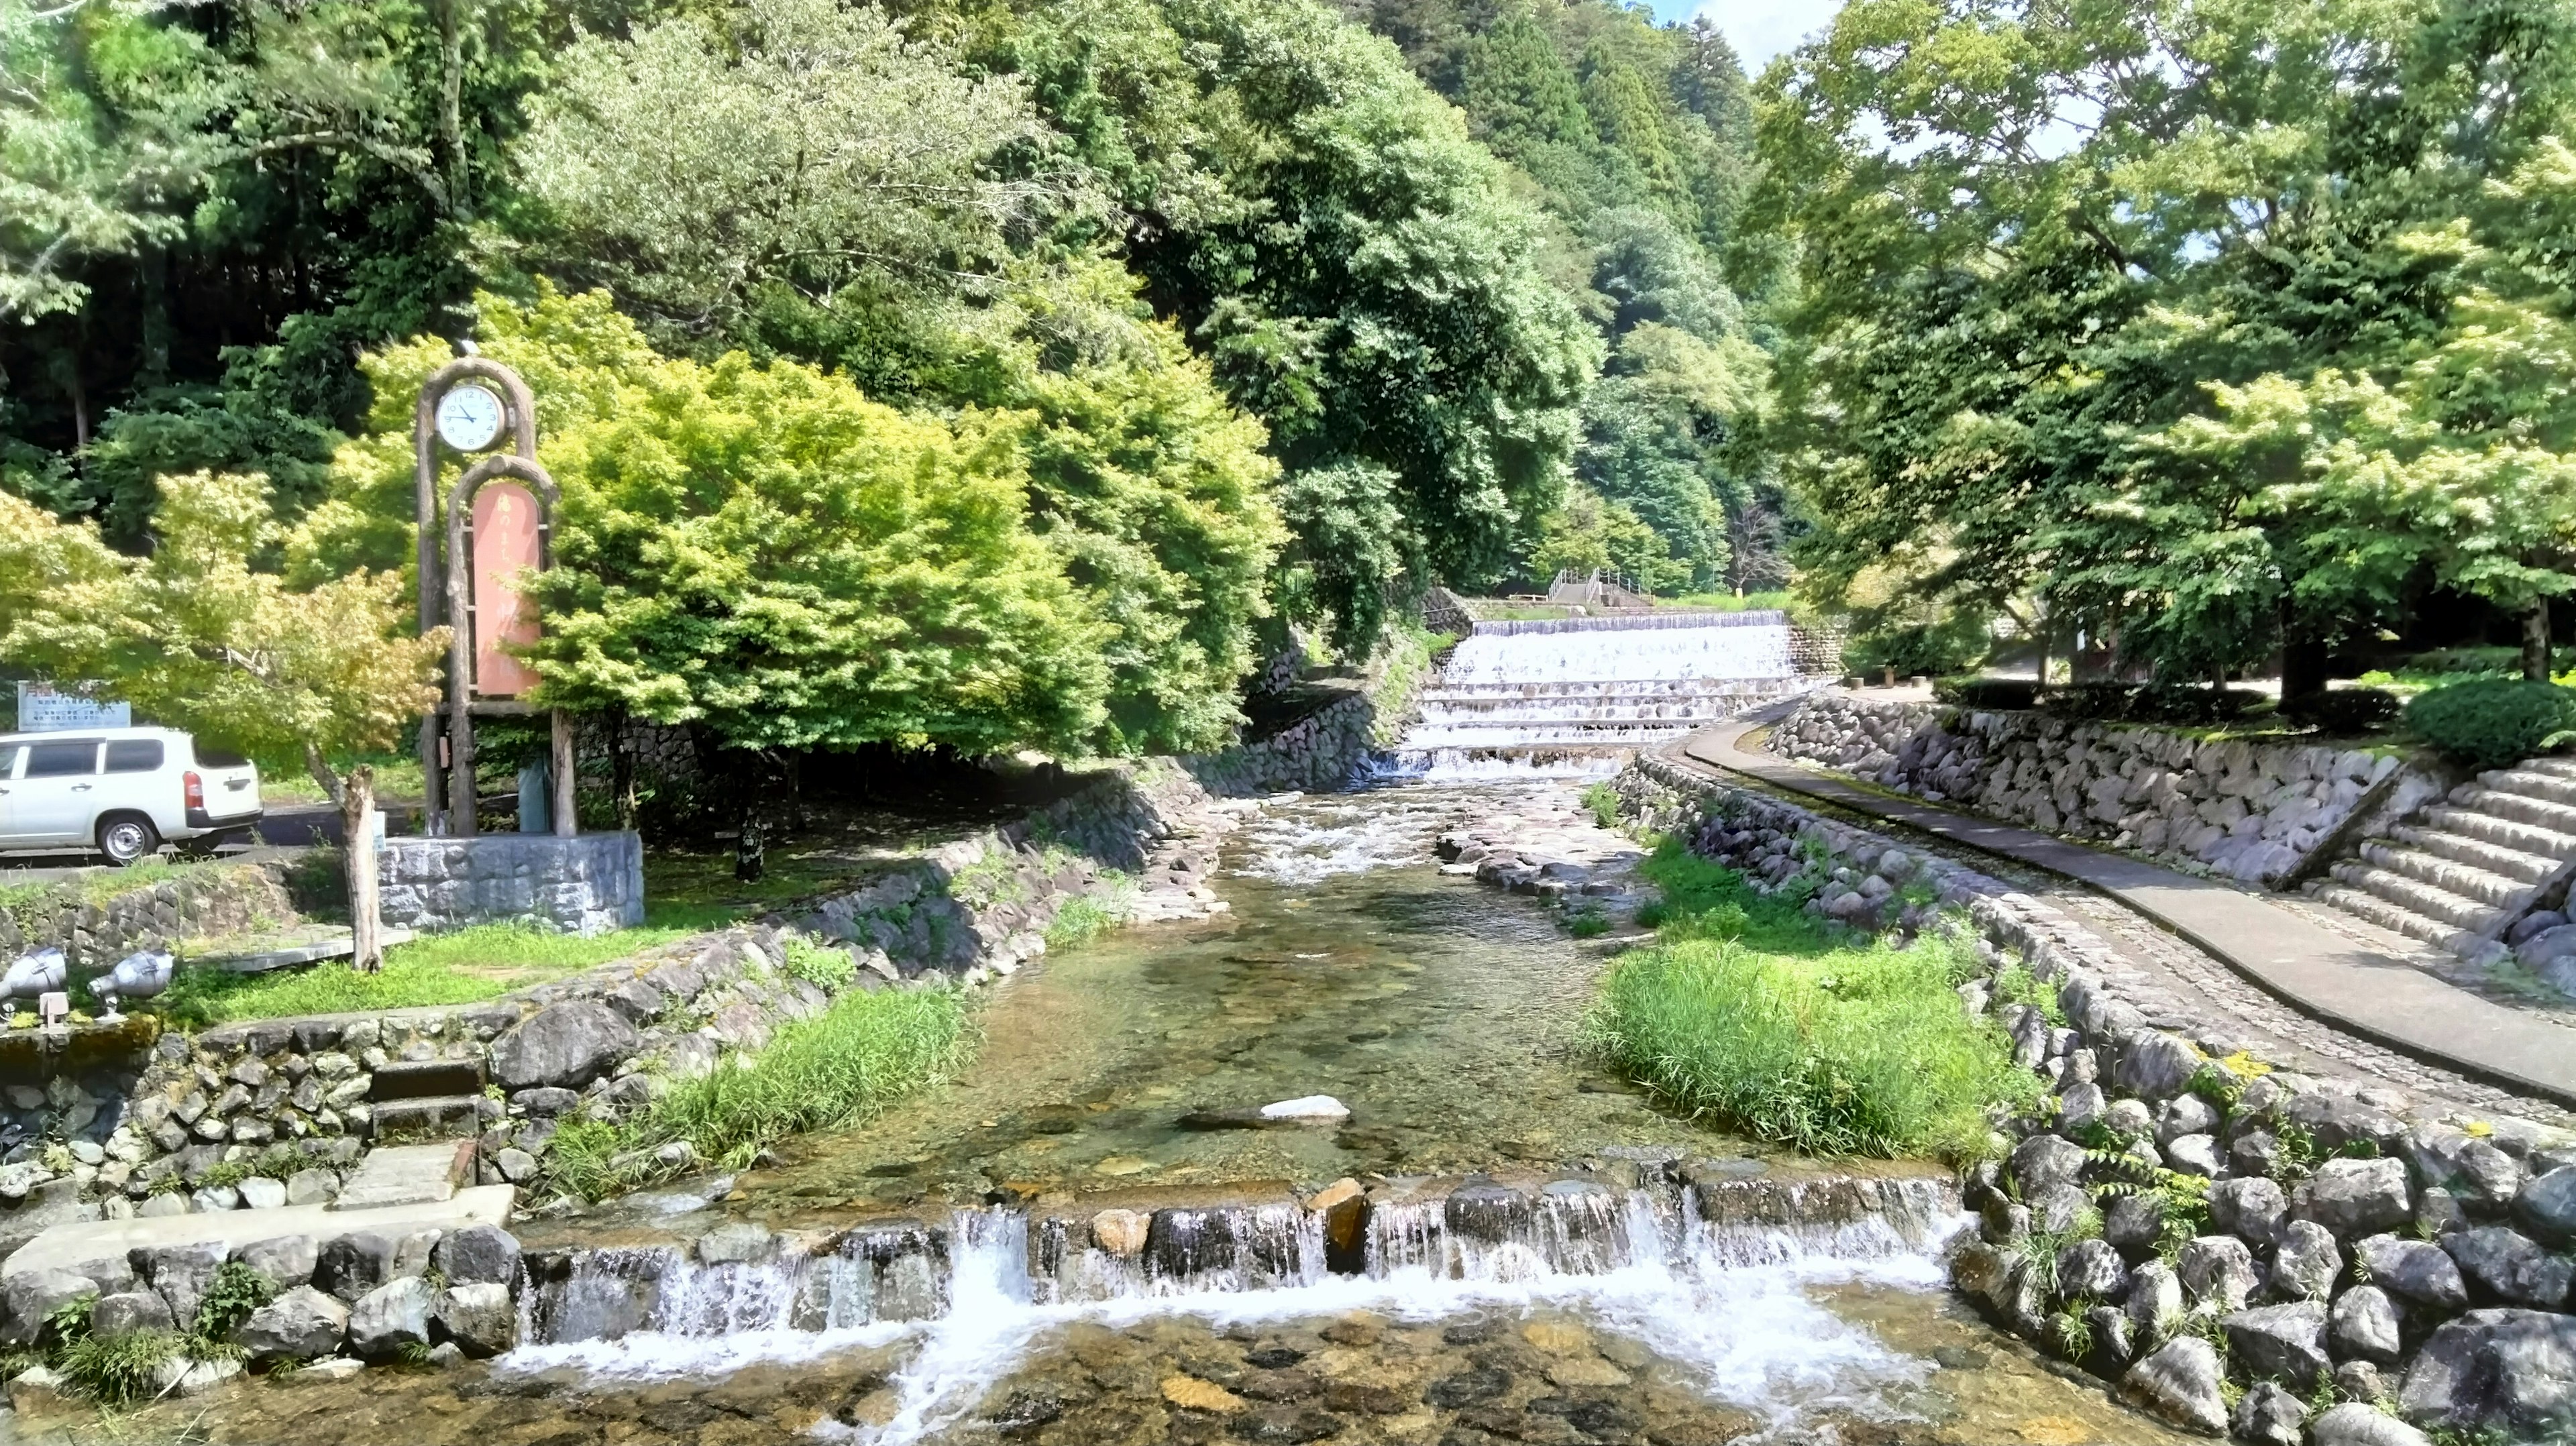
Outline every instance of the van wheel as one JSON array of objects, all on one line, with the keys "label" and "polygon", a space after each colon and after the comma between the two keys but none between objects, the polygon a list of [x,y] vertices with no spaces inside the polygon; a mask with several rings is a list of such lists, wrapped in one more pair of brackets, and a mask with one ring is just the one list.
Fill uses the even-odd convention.
[{"label": "van wheel", "polygon": [[161,842],[156,830],[148,819],[135,814],[117,814],[102,820],[98,826],[97,843],[99,850],[116,866],[130,866],[156,855]]}]

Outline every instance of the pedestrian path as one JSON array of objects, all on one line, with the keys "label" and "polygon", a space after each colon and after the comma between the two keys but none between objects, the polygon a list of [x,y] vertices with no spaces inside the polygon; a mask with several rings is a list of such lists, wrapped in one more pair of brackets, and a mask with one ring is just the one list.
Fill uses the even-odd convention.
[{"label": "pedestrian path", "polygon": [[1735,720],[1691,735],[1663,753],[1676,761],[1823,800],[2078,881],[2118,900],[2179,935],[2294,1008],[2338,1028],[2491,1083],[2576,1106],[2576,1031],[2516,1012],[2451,985],[2397,956],[2371,949],[2326,929],[2280,905],[2222,884],[2048,835],[1888,794],[1739,745],[1762,719]]}]

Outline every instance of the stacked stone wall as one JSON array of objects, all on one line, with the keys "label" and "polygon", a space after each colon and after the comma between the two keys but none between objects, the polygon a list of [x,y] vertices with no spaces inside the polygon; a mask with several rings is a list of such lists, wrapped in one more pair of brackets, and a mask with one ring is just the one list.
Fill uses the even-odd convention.
[{"label": "stacked stone wall", "polygon": [[2305,745],[2206,740],[2155,728],[2070,720],[2036,712],[1962,710],[1938,704],[1877,702],[1829,692],[1812,697],[1771,730],[1770,751],[1847,772],[1894,790],[2070,837],[2098,841],[2244,882],[2283,886],[2362,830],[2399,817],[2443,792],[2450,780],[2385,754]]},{"label": "stacked stone wall", "polygon": [[491,833],[468,839],[398,836],[385,839],[379,850],[380,914],[386,924],[425,932],[488,923],[519,923],[584,937],[640,924],[644,914],[641,838],[629,831],[571,835]]},{"label": "stacked stone wall", "polygon": [[2290,1446],[2425,1446],[2429,1439],[2565,1441],[2576,1423],[2576,1136],[2514,1117],[2463,1117],[2348,1077],[2293,1074],[2241,1053],[2214,1059],[2198,1039],[2151,1021],[2107,983],[2124,968],[2097,936],[2064,927],[2047,905],[1978,872],[1764,795],[1725,787],[1649,755],[1615,781],[1627,815],[1745,873],[1757,889],[1800,888],[1811,911],[1868,932],[1954,931],[1978,963],[1959,989],[1963,1009],[1992,1020],[2050,1094],[2042,1113],[2001,1123],[1998,1156],[1968,1172],[1964,1199],[1979,1223],[1950,1259],[1954,1284],[2000,1324],[2108,1380],[2125,1399],[2192,1430]]},{"label": "stacked stone wall", "polygon": [[206,863],[180,866],[175,876],[98,898],[96,892],[119,882],[112,872],[55,885],[0,907],[0,961],[42,949],[63,948],[73,966],[89,969],[107,966],[137,950],[167,951],[183,940],[224,935],[294,921],[296,914],[276,874],[258,865]]}]

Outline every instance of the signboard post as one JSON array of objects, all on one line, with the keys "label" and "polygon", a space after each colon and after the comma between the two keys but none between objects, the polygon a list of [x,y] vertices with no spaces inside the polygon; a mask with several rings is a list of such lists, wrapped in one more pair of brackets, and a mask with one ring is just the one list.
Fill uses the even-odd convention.
[{"label": "signboard post", "polygon": [[48,684],[20,681],[17,685],[17,729],[22,732],[40,732],[98,728],[122,728],[131,726],[131,704],[99,702],[78,691],[65,691]]}]

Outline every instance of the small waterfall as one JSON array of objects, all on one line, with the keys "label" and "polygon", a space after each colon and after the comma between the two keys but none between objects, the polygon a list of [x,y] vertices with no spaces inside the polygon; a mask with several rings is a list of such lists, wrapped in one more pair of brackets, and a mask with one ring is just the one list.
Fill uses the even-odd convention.
[{"label": "small waterfall", "polygon": [[[1471,1312],[1559,1312],[1631,1339],[1695,1377],[1709,1394],[1788,1423],[1812,1400],[1846,1403],[1919,1386],[1928,1367],[1890,1349],[1805,1294],[1810,1285],[1855,1280],[1890,1289],[1939,1290],[1946,1242],[1969,1225],[1946,1179],[1746,1180],[1659,1163],[1636,1189],[1582,1177],[1525,1185],[1474,1176],[1447,1189],[1388,1190],[1366,1205],[1355,1275],[1328,1271],[1324,1219],[1286,1200],[1156,1209],[1132,1255],[1099,1249],[1092,1218],[1040,1217],[1000,1208],[957,1212],[944,1228],[909,1224],[855,1229],[819,1247],[758,1261],[704,1262],[677,1245],[534,1253],[520,1347],[495,1364],[504,1375],[572,1368],[600,1381],[716,1377],[750,1363],[817,1359],[834,1350],[902,1344],[910,1353],[887,1382],[896,1399],[883,1426],[823,1425],[818,1435],[858,1446],[912,1446],[959,1428],[1021,1364],[1045,1332],[1086,1320],[1113,1327],[1184,1315],[1218,1328],[1367,1312],[1419,1322]],[[1110,1238],[1134,1240],[1132,1214]]]},{"label": "small waterfall", "polygon": [[1813,686],[1795,670],[1787,615],[1774,610],[1477,623],[1422,698],[1418,720],[1396,747],[1393,773],[1445,779],[1615,772],[1632,752]]}]

